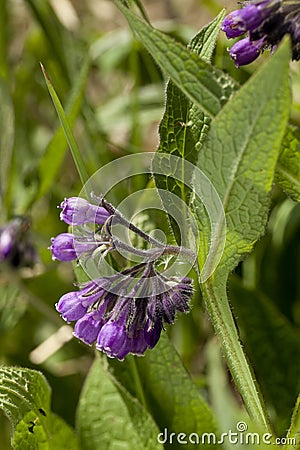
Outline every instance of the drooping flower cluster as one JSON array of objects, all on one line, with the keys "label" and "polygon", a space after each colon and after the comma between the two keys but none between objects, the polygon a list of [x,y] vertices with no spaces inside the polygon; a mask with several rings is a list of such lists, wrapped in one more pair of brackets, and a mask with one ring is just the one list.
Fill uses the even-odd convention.
[{"label": "drooping flower cluster", "polygon": [[61,205],[62,210],[61,217],[67,224],[84,225],[92,222],[96,224],[96,229],[93,233],[87,230],[86,235],[77,236],[70,233],[63,233],[52,239],[51,250],[54,258],[63,261],[78,259],[83,255],[93,256],[95,252],[103,255],[116,248],[116,244],[129,251],[128,245],[121,242],[113,236],[111,226],[112,220],[126,226],[137,233],[153,245],[149,251],[134,249],[130,249],[145,260],[122,271],[109,276],[102,276],[80,285],[80,290],[68,293],[62,296],[56,305],[58,311],[67,322],[75,321],[74,335],[88,345],[96,344],[96,348],[104,352],[111,357],[115,357],[121,360],[128,354],[143,355],[147,348],[153,348],[159,339],[164,323],[170,324],[174,323],[176,311],[187,312],[189,308],[189,302],[193,293],[192,280],[186,277],[167,277],[156,269],[156,260],[163,254],[179,254],[180,247],[168,246],[162,247],[161,243],[147,235],[125,219],[119,212],[103,199],[99,200],[100,206],[94,205],[82,199],[74,197],[63,201]]},{"label": "drooping flower cluster", "polygon": [[274,51],[282,39],[286,34],[290,35],[292,43],[292,57],[295,61],[300,59],[300,2],[295,0],[253,0],[251,1],[244,1],[242,9],[231,12],[224,20],[222,25],[222,29],[226,34],[228,38],[235,38],[248,33],[248,35],[233,45],[229,50],[230,56],[234,60],[237,67],[251,63],[266,49]]},{"label": "drooping flower cluster", "polygon": [[0,261],[6,262],[15,268],[24,267],[33,267],[38,260],[37,253],[32,241],[29,230],[30,226],[30,221],[28,217],[22,216],[16,216],[5,225],[4,227],[0,228]]}]

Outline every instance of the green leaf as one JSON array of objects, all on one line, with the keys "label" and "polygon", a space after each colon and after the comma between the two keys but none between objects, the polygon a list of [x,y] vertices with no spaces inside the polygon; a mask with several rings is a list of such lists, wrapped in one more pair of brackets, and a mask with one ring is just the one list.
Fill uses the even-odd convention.
[{"label": "green leaf", "polygon": [[300,448],[300,396],[298,396],[291,420],[291,424],[286,437],[286,444],[283,449],[284,450],[299,450]]},{"label": "green leaf", "polygon": [[[202,54],[202,60],[166,35],[155,29],[137,17],[118,0],[114,0],[114,2],[124,15],[139,39],[152,56],[162,70],[173,82],[182,93],[197,107],[205,113],[212,117],[216,116],[235,90],[238,90],[238,83],[228,75],[204,62],[205,58],[211,54],[214,36],[212,28],[210,31],[212,39],[208,46],[207,50]],[[282,165],[275,180],[280,183],[289,194],[297,198],[299,194],[298,177],[299,175],[295,167],[287,163],[287,158],[291,160],[292,157],[285,154],[284,157],[285,162],[278,163]],[[177,145],[174,136],[185,130],[180,126],[180,122],[185,125],[190,123],[185,113],[186,107],[186,100],[183,101],[183,113],[179,118],[173,134],[173,145]],[[196,36],[191,43],[191,48],[198,52],[198,45],[201,45],[201,39],[206,40],[207,38],[204,33],[200,38]],[[297,166],[299,168],[299,160],[297,156]],[[296,186],[291,185],[295,182]]]},{"label": "green leaf", "polygon": [[84,385],[81,395],[77,412],[77,426],[79,437],[81,450],[98,450],[101,441],[101,447],[109,450],[116,449],[130,449],[134,448],[144,450],[157,450],[162,448],[156,439],[159,431],[151,417],[138,401],[127,392],[117,381],[109,371],[105,359],[101,359],[97,357],[94,362]]},{"label": "green leaf", "polygon": [[[215,232],[212,236],[208,236],[210,225],[206,214],[201,216],[199,242],[206,242],[212,238],[212,247],[218,255],[219,238],[226,226],[226,245],[218,269],[219,274],[222,268],[228,274],[237,264],[243,256],[251,251],[255,243],[264,232],[269,208],[269,196],[272,186],[275,166],[289,113],[290,97],[288,73],[289,50],[287,42],[279,48],[277,52],[239,91],[225,106],[212,123],[205,144],[205,151],[200,152],[197,166],[211,181],[221,200],[223,208],[220,214]],[[199,263],[202,269],[206,256],[205,251],[200,244]],[[201,180],[195,179],[195,193]],[[221,217],[224,211],[226,221]]]},{"label": "green leaf", "polygon": [[[146,353],[145,357],[136,359],[138,369],[146,398],[146,403],[151,405],[154,417],[163,432],[167,428],[169,434],[173,432],[177,434],[184,433],[187,435],[194,433],[201,435],[208,432],[212,433],[216,433],[216,426],[214,417],[212,411],[202,397],[198,389],[191,379],[190,376],[182,364],[181,360],[166,336],[162,335],[158,344],[154,349]],[[218,446],[212,444],[205,447],[207,448],[218,448]],[[171,444],[169,448],[173,448]],[[189,448],[188,444],[185,448]]]},{"label": "green leaf", "polygon": [[218,113],[228,98],[228,93],[231,93],[233,88],[236,83],[229,77],[221,71],[212,66],[203,60],[183,46],[165,34],[153,28],[148,24],[137,17],[132,11],[127,8],[118,0],[114,0],[114,2],[124,15],[139,39],[152,56],[162,70],[186,96],[189,100],[209,115],[213,116]]},{"label": "green leaf", "polygon": [[50,388],[44,376],[39,372],[34,370],[12,367],[1,366],[0,371],[0,407],[9,418],[13,426],[13,431],[12,444],[14,449],[19,450],[39,450],[43,449],[48,450],[77,450],[77,443],[76,436],[70,427],[64,423],[62,419],[52,413],[50,409]]},{"label": "green leaf", "polygon": [[[226,285],[228,275],[242,258],[253,249],[254,244],[264,232],[269,208],[269,199],[277,157],[289,114],[290,98],[288,75],[290,53],[287,42],[283,42],[273,57],[253,76],[225,106],[212,123],[206,142],[205,150],[199,153],[198,167],[210,180],[219,195],[223,209],[211,224],[204,208],[198,205],[199,229],[199,251],[198,256],[199,266],[202,271],[202,290],[205,301],[217,333],[221,338],[228,365],[249,413],[255,422],[260,423],[268,429],[268,420],[261,400],[254,382],[254,377],[243,352],[227,298]],[[201,188],[202,178],[197,178],[199,172],[195,171],[195,192]],[[220,253],[220,238],[226,234],[224,253]],[[211,198],[209,189],[203,204],[209,205]],[[220,262],[216,270],[212,273],[219,258]],[[210,261],[206,262],[209,247]]]},{"label": "green leaf", "polygon": [[[193,106],[180,89],[175,86],[171,80],[167,83],[166,99],[166,103],[164,115],[160,124],[160,144],[157,152],[170,153],[182,157],[192,162],[196,162],[198,152],[206,131],[208,130],[209,118],[198,108]],[[210,61],[224,14],[222,11],[212,23],[203,28],[192,40],[189,46],[190,50],[207,61]]]},{"label": "green leaf", "polygon": [[86,170],[80,151],[73,135],[72,130],[63,108],[52,84],[43,66],[41,65],[44,77],[51,97],[56,110],[63,129],[67,140],[76,166],[83,185],[86,183],[89,177]]},{"label": "green leaf", "polygon": [[[0,167],[0,201],[3,202],[1,206],[1,214],[3,214],[5,205],[5,196],[8,184],[10,171],[10,167],[14,142],[14,109],[10,94],[7,83],[0,77],[0,106],[1,104],[0,113],[0,158],[1,162]],[[6,217],[2,217],[3,220]]]},{"label": "green leaf", "polygon": [[300,383],[300,338],[297,332],[287,320],[271,302],[268,298],[257,292],[244,288],[237,279],[232,279],[229,285],[230,297],[241,329],[243,341],[254,368],[259,383],[265,398],[276,412],[276,430],[280,435],[287,430],[289,418],[299,391]]},{"label": "green leaf", "polygon": [[283,138],[281,151],[277,162],[275,176],[275,180],[279,186],[281,186],[287,194],[291,196],[295,201],[300,201],[300,129],[289,125]]},{"label": "green leaf", "polygon": [[221,25],[225,16],[225,10],[222,10],[213,20],[212,22],[202,28],[192,39],[188,46],[188,48],[204,60],[208,62],[211,62],[219,33],[220,33]]},{"label": "green leaf", "polygon": [[[159,127],[160,143],[157,152],[171,154],[185,159],[194,164],[203,141],[209,128],[210,118],[196,106],[192,104],[177,86],[169,79],[166,91],[166,100],[165,111]],[[191,41],[189,48],[205,60],[209,62],[212,57],[213,51],[224,15],[223,10],[212,22],[201,30]],[[170,176],[165,176],[156,174],[155,177],[156,186],[160,189],[167,190],[177,195],[186,203],[189,199],[191,189],[185,185],[190,185],[191,180],[185,180],[187,174],[182,174],[182,180],[176,180]],[[180,233],[173,218],[170,217],[171,224],[176,237],[176,241],[180,244]],[[185,224],[185,219],[180,222]],[[165,202],[162,196],[162,202]]]},{"label": "green leaf", "polygon": [[[60,127],[56,132],[49,143],[44,154],[39,163],[38,169],[41,182],[39,188],[38,196],[44,196],[53,183],[61,165],[67,148],[67,141],[63,129]],[[89,69],[89,59],[87,58],[84,62],[76,80],[75,80],[66,105],[66,118],[71,129],[74,126],[76,119],[79,115],[83,99],[85,87]]]}]

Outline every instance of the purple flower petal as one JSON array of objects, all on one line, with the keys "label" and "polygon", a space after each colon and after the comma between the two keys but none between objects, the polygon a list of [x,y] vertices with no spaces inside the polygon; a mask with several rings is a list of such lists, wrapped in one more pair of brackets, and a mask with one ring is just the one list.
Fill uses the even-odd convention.
[{"label": "purple flower petal", "polygon": [[125,317],[120,320],[115,321],[111,320],[104,324],[99,333],[97,341],[96,348],[106,353],[110,357],[114,358],[115,357],[121,360],[130,352],[131,348],[129,339],[126,332]]},{"label": "purple flower petal", "polygon": [[110,215],[103,207],[99,207],[91,204],[86,200],[79,197],[70,197],[72,198],[67,198],[62,202],[60,206],[62,210],[60,214],[60,218],[68,224],[71,225],[82,225],[86,223],[91,223],[104,224],[107,219]]},{"label": "purple flower petal", "polygon": [[91,239],[83,237],[75,236],[70,233],[62,233],[55,237],[51,239],[51,244],[50,249],[53,255],[53,259],[57,259],[61,261],[71,261],[79,258],[83,253],[90,252],[94,251],[97,247],[98,243]]},{"label": "purple flower petal", "polygon": [[278,0],[262,0],[262,1],[253,3],[246,6],[239,10],[235,10],[225,17],[221,28],[226,34],[227,38],[233,38],[238,37],[249,31],[250,33],[254,31],[260,27],[268,16],[279,8],[281,2]]},{"label": "purple flower petal", "polygon": [[14,243],[15,240],[10,228],[9,227],[1,231],[0,238],[0,260],[5,260],[9,254],[10,254],[13,249]]},{"label": "purple flower petal", "polygon": [[96,310],[86,314],[76,322],[73,333],[75,337],[79,338],[81,340],[86,344],[91,345],[96,342],[98,335],[103,324],[103,319],[101,314]]},{"label": "purple flower petal", "polygon": [[69,322],[78,320],[86,314],[87,307],[83,306],[78,296],[79,292],[70,292],[63,295],[60,299],[56,306],[57,311],[62,315],[63,319]]}]

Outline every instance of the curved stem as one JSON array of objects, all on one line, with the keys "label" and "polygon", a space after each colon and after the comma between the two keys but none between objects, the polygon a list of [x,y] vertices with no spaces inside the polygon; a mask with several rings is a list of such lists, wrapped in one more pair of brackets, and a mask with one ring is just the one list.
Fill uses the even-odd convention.
[{"label": "curved stem", "polygon": [[112,238],[115,250],[119,248],[127,251],[138,256],[145,258],[147,262],[155,260],[162,256],[169,255],[175,255],[173,256],[181,255],[187,258],[187,259],[195,261],[196,257],[195,253],[191,250],[184,247],[180,247],[169,245],[163,247],[157,247],[150,249],[146,250],[138,249],[127,244],[117,238],[113,237]]},{"label": "curved stem", "polygon": [[201,287],[208,311],[217,334],[220,338],[227,362],[229,368],[235,383],[243,399],[246,408],[251,418],[267,432],[272,434],[272,432],[268,416],[251,367],[243,350],[238,333],[230,307],[226,293],[226,280],[219,280],[216,284],[209,280],[201,285]]},{"label": "curved stem", "polygon": [[[118,219],[118,222],[122,224],[140,236],[149,243],[158,247],[164,247],[165,245],[156,239],[152,237],[137,227],[129,221],[112,205],[103,198],[101,198],[101,206],[105,208],[113,217],[113,219]],[[109,222],[107,222],[107,227],[109,230],[112,220]]]}]

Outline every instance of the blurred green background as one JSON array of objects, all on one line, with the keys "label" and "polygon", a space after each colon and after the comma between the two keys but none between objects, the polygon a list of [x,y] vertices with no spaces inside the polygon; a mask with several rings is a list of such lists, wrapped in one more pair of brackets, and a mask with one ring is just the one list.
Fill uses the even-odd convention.
[{"label": "blurred green background", "polygon": [[[30,215],[32,223],[31,231],[40,259],[35,267],[15,270],[3,262],[0,267],[0,364],[25,366],[41,370],[47,378],[53,390],[53,410],[73,426],[77,401],[82,384],[93,359],[93,350],[70,337],[71,330],[56,313],[54,305],[62,294],[73,289],[74,276],[71,264],[54,262],[48,249],[51,237],[66,230],[66,225],[60,222],[57,206],[66,197],[80,193],[81,185],[40,68],[42,62],[65,108],[90,175],[113,159],[136,152],[156,150],[159,141],[158,124],[163,112],[165,80],[150,56],[134,38],[127,24],[112,2],[100,0],[77,1],[65,0],[0,0],[0,227],[17,214]],[[231,299],[243,339],[279,433],[283,433],[288,425],[288,416],[299,388],[300,324],[300,207],[275,186],[273,194],[269,226],[265,237],[257,244],[255,252],[238,267],[230,283]],[[213,337],[210,321],[202,305],[195,299],[191,314],[180,317],[169,333],[186,366],[206,397],[214,362],[208,357]],[[168,0],[145,0],[143,4],[153,25],[185,43],[224,6],[229,10],[236,6],[234,1]],[[215,55],[215,63],[243,84],[261,61],[245,69],[236,69],[227,54],[228,41],[221,35]],[[299,63],[291,63],[291,70],[295,100],[291,119],[296,125],[300,120],[300,88]],[[9,448],[9,423],[0,413],[1,450]],[[127,186],[128,193],[134,191],[137,185],[146,181],[136,180]],[[231,396],[239,401],[228,376],[228,389]]]}]

